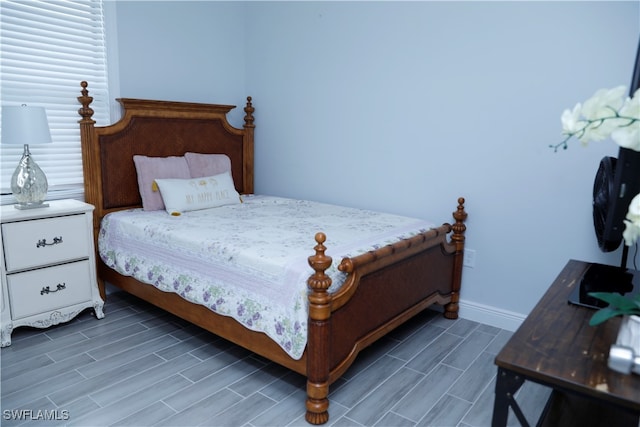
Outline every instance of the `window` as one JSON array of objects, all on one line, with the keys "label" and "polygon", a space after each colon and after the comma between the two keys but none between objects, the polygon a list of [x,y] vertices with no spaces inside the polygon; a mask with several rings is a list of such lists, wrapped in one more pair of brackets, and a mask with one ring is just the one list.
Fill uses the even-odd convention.
[{"label": "window", "polygon": [[[30,150],[34,159],[46,174],[49,185],[48,199],[73,197],[82,199],[83,187],[83,175],[78,121],[80,117],[77,112],[80,107],[77,98],[80,94],[82,80],[88,81],[90,94],[94,99],[92,107],[95,111],[93,118],[99,126],[109,124],[109,114],[106,54],[103,7],[102,0],[57,0],[53,1],[19,0],[1,0],[0,5],[0,89],[2,105],[28,105],[45,107],[47,113],[53,144],[30,145]],[[0,140],[0,180],[1,204],[13,202],[10,187],[10,179],[21,157],[23,149],[21,145],[2,145]]]}]

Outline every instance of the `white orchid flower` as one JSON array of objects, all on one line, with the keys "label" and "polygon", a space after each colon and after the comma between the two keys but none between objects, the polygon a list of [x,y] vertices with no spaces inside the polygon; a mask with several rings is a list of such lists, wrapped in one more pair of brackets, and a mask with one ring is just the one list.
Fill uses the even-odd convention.
[{"label": "white orchid flower", "polygon": [[623,237],[627,246],[631,246],[636,243],[636,242],[640,236],[640,194],[638,194],[631,201],[627,215],[624,221],[625,225],[625,229],[623,233]]},{"label": "white orchid flower", "polygon": [[640,151],[640,122],[636,121],[630,125],[616,129],[611,133],[611,137],[619,146],[630,149],[636,151]]},{"label": "white orchid flower", "polygon": [[582,111],[583,116],[589,123],[584,132],[579,138],[583,143],[591,141],[600,141],[609,137],[613,131],[620,127],[622,122],[617,119],[619,111],[625,103],[624,96],[626,89],[624,86],[619,86],[610,90],[604,89],[598,90],[592,97],[585,102]]},{"label": "white orchid flower", "polygon": [[627,98],[619,111],[619,115],[624,118],[620,118],[620,124],[619,128],[612,131],[611,138],[620,146],[636,151],[640,151],[640,88],[634,94],[632,98]]},{"label": "white orchid flower", "polygon": [[562,114],[561,119],[562,126],[564,135],[574,134],[580,131],[585,127],[585,123],[580,120],[582,105],[579,103],[574,106],[573,110],[566,109]]},{"label": "white orchid flower", "polygon": [[583,110],[583,115],[590,120],[599,119],[605,117],[610,117],[612,113],[618,111],[622,106],[624,102],[624,95],[627,89],[623,86],[619,86],[612,89],[600,89],[589,99],[584,103]]},{"label": "white orchid flower", "polygon": [[626,89],[623,85],[611,89],[603,89],[596,91],[594,95],[582,104],[578,103],[572,110],[567,109],[563,111],[561,118],[562,126],[562,132],[566,137],[561,143],[553,146],[556,150],[560,147],[567,148],[568,139],[575,137],[585,144],[591,141],[600,141],[611,137],[618,145],[635,150],[640,152],[640,88],[631,99],[624,96]]}]

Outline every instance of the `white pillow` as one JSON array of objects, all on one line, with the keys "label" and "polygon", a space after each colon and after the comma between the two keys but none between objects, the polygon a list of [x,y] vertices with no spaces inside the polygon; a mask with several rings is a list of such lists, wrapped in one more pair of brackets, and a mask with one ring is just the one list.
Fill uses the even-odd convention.
[{"label": "white pillow", "polygon": [[231,176],[228,171],[222,174],[206,177],[187,179],[156,179],[155,181],[159,189],[167,212],[172,215],[177,216],[184,212],[241,203],[240,195],[236,190]]}]

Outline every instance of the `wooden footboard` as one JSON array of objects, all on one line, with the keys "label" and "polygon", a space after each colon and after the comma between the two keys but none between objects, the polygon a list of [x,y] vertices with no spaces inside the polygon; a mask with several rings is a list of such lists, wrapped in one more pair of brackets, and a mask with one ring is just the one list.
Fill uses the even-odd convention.
[{"label": "wooden footboard", "polygon": [[[315,255],[309,257],[309,264],[315,270],[308,282],[310,290],[308,331],[306,420],[313,424],[322,424],[328,421],[328,402],[329,385],[339,378],[353,362],[359,352],[421,311],[435,303],[445,305],[445,318],[457,319],[466,226],[464,224],[467,215],[464,209],[464,199],[459,197],[457,210],[453,214],[455,221],[453,226],[447,224],[412,237],[353,258],[344,258],[338,268],[349,276],[337,293],[330,295],[327,291],[332,281],[325,273],[333,261],[325,253],[326,236],[321,232],[316,235]],[[452,231],[451,241],[447,242],[447,235]]]}]

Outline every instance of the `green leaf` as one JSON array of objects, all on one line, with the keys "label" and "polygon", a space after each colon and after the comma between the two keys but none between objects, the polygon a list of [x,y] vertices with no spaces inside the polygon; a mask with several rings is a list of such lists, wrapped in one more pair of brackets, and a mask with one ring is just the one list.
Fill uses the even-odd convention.
[{"label": "green leaf", "polygon": [[603,301],[609,303],[609,306],[596,311],[588,323],[592,326],[597,325],[617,316],[637,314],[635,315],[640,315],[640,293],[633,298],[626,297],[618,293],[610,292],[592,292],[588,294],[595,298]]},{"label": "green leaf", "polygon": [[595,326],[600,324],[616,316],[620,315],[619,311],[607,307],[599,310],[594,313],[589,322],[589,326]]},{"label": "green leaf", "polygon": [[637,310],[640,312],[638,303],[637,299],[633,299],[625,297],[618,293],[612,292],[592,292],[588,294],[595,298],[599,299],[608,303],[613,307],[625,312],[633,311]]}]

